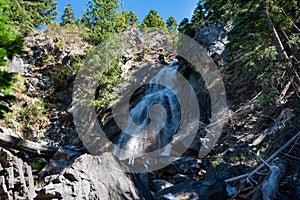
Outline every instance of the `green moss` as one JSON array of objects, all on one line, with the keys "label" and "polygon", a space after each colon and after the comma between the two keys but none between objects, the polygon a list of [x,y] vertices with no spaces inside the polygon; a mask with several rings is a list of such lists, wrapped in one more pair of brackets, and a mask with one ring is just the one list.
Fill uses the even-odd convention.
[{"label": "green moss", "polygon": [[43,166],[40,162],[36,161],[35,161],[33,162],[32,163],[32,168],[36,170],[40,170],[44,167]]}]

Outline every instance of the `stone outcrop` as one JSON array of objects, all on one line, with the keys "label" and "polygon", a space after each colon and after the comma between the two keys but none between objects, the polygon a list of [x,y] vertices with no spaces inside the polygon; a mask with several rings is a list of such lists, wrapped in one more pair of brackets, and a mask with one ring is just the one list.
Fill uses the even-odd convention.
[{"label": "stone outcrop", "polygon": [[18,158],[8,151],[4,149],[0,148],[0,199],[6,200],[6,199],[10,200],[21,199],[33,199],[35,195],[35,188],[31,168],[28,164],[23,162],[20,158]]},{"label": "stone outcrop", "polygon": [[205,24],[202,28],[197,31],[194,37],[195,40],[204,47],[207,51],[209,56],[211,56],[218,65],[224,65],[227,61],[227,50],[225,50],[225,46],[228,42],[227,33],[230,29],[230,26],[227,26],[217,23],[213,24]]},{"label": "stone outcrop", "polygon": [[45,178],[45,184],[37,193],[37,199],[54,199],[52,198],[61,199],[112,199],[116,200],[133,199],[143,199],[137,190],[131,176],[124,172],[123,172],[121,164],[117,161],[111,153],[105,153],[100,156],[83,155],[76,160],[72,165],[64,170],[61,174],[49,176]]}]

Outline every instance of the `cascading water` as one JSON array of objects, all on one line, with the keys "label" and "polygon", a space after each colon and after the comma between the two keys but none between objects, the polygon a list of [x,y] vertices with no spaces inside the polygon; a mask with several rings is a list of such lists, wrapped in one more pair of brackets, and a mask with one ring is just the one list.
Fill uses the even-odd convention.
[{"label": "cascading water", "polygon": [[[122,160],[129,158],[135,158],[141,156],[148,151],[155,151],[167,145],[170,141],[172,137],[176,132],[180,124],[181,116],[180,106],[176,95],[176,81],[178,65],[172,64],[170,66],[162,68],[149,82],[149,87],[147,88],[144,96],[130,112],[130,116],[135,124],[135,126],[131,126],[130,123],[126,124],[126,130],[129,132],[122,131],[116,143],[117,147],[113,148],[113,153]],[[163,120],[165,122],[160,130],[159,126],[145,132],[145,128],[151,121],[151,124],[161,124]],[[155,105],[159,105],[163,107],[163,109],[159,109],[159,113],[154,116],[151,110]]]}]

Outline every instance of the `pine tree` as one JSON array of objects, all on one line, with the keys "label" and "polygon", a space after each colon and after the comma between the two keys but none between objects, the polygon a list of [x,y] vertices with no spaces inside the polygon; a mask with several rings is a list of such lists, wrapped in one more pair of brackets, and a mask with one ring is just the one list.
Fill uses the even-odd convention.
[{"label": "pine tree", "polygon": [[202,9],[204,9],[204,5],[201,1],[202,0],[198,0],[200,1],[197,3],[197,6],[193,13],[193,14],[191,21],[192,25],[193,23],[193,28],[199,28],[202,24],[203,20],[205,16],[204,10]]},{"label": "pine tree", "polygon": [[137,15],[132,11],[131,10],[128,14],[128,25],[131,27],[137,27],[138,25],[138,20],[139,22]]},{"label": "pine tree", "polygon": [[122,10],[118,15],[118,16],[115,23],[115,32],[118,33],[124,31],[128,26],[128,12],[126,10]]},{"label": "pine tree", "polygon": [[64,14],[62,16],[62,23],[60,24],[64,25],[69,24],[73,24],[75,19],[75,14],[73,13],[72,6],[71,4],[68,4],[66,8],[64,10]]},{"label": "pine tree", "polygon": [[20,32],[26,32],[37,28],[42,25],[46,25],[50,23],[54,19],[55,19],[58,13],[56,12],[57,3],[53,0],[7,0],[8,6],[4,11],[5,16],[7,16],[7,24]]},{"label": "pine tree", "polygon": [[173,31],[176,30],[177,30],[178,26],[178,24],[176,20],[172,15],[171,18],[170,16],[166,22],[167,27],[168,29]]},{"label": "pine tree", "polygon": [[14,98],[11,94],[11,90],[13,83],[13,74],[8,72],[4,70],[4,66],[6,65],[6,58],[11,59],[14,54],[17,53],[21,53],[22,44],[22,40],[20,35],[7,31],[10,29],[9,28],[6,23],[7,19],[3,11],[8,7],[5,1],[6,0],[0,0],[0,42],[1,40],[0,47],[0,118],[3,118],[3,114],[6,112],[11,111],[8,109],[7,102],[12,99]]},{"label": "pine tree", "polygon": [[164,19],[159,16],[157,11],[153,10],[150,10],[146,17],[144,19],[141,25],[141,28],[152,27],[161,28],[165,28],[165,24]]},{"label": "pine tree", "polygon": [[192,27],[192,24],[190,23],[188,18],[184,18],[180,23],[178,27],[178,31],[191,37],[193,37],[195,33],[195,31]]},{"label": "pine tree", "polygon": [[110,35],[115,34],[123,28],[123,24],[118,20],[124,20],[123,16],[120,17],[116,9],[120,6],[119,0],[109,0],[111,1],[103,0],[90,0],[88,4],[89,7],[84,14],[83,22],[87,28],[84,33],[84,38],[91,43],[98,44],[107,39]]}]

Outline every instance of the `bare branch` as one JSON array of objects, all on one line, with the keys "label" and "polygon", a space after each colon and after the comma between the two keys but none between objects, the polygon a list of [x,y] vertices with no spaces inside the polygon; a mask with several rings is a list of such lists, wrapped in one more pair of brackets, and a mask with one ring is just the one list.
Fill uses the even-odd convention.
[{"label": "bare branch", "polygon": [[[293,142],[300,136],[300,131],[295,135],[284,145],[280,148],[272,155],[266,160],[267,163],[271,161],[275,158],[284,150]],[[265,163],[263,163],[260,165],[254,170],[251,173],[245,174],[235,177],[225,180],[226,183],[235,181],[249,177],[247,178],[249,178],[259,171],[260,170],[265,166]]]}]

